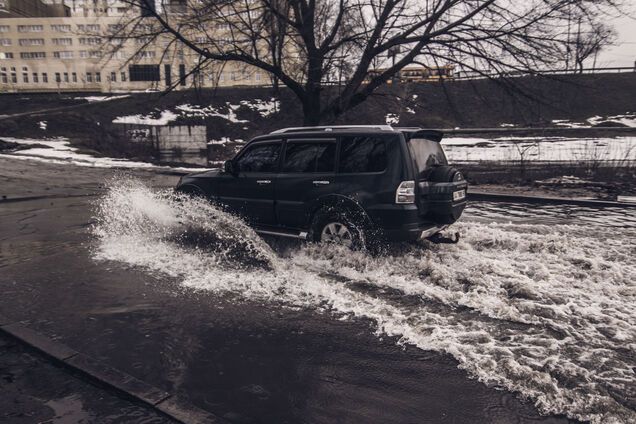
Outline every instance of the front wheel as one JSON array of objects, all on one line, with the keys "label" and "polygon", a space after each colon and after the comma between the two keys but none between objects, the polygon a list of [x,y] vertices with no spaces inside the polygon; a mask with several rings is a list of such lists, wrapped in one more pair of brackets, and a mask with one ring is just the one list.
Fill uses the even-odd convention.
[{"label": "front wheel", "polygon": [[360,226],[356,224],[349,218],[345,214],[332,212],[331,213],[319,212],[314,220],[312,227],[312,237],[313,241],[321,243],[328,243],[340,245],[353,249],[363,249],[365,246],[364,232]]}]

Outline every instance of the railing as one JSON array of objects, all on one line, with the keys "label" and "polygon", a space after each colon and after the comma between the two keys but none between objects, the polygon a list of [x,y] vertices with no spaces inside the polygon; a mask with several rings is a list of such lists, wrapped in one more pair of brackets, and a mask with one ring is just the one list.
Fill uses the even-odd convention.
[{"label": "railing", "polygon": [[489,71],[458,71],[452,76],[447,79],[462,80],[492,78],[498,78],[503,77],[510,78],[537,75],[572,75],[591,74],[614,73],[623,73],[636,72],[636,66],[631,67],[601,67],[577,69],[572,69],[524,71],[495,72]]}]

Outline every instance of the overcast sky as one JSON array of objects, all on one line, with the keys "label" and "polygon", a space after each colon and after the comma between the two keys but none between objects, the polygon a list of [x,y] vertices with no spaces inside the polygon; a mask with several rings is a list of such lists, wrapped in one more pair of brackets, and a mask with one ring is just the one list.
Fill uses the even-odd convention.
[{"label": "overcast sky", "polygon": [[[616,45],[608,48],[601,52],[598,57],[596,67],[603,67],[633,66],[636,59],[636,19],[628,17],[623,17],[610,20],[618,34]],[[586,66],[592,67],[592,62],[588,62]]]}]

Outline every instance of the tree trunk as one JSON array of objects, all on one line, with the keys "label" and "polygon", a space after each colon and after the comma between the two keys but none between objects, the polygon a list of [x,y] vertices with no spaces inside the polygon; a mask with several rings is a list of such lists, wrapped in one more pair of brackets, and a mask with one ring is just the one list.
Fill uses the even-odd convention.
[{"label": "tree trunk", "polygon": [[320,124],[321,120],[320,95],[320,91],[313,90],[310,92],[308,92],[306,98],[303,103],[303,116],[304,114],[303,125],[306,126],[316,126]]}]

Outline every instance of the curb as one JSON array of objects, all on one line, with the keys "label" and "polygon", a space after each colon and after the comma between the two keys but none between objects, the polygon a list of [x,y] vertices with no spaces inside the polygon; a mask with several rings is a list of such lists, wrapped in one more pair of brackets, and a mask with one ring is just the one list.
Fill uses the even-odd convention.
[{"label": "curb", "polygon": [[66,195],[62,194],[42,195],[32,196],[12,197],[0,196],[0,204],[9,203],[14,203],[18,202],[39,200],[48,199],[63,199],[67,198],[88,197],[93,197],[98,194],[72,194]]},{"label": "curb", "polygon": [[477,201],[521,202],[522,203],[549,204],[568,204],[595,207],[608,207],[631,208],[636,208],[636,203],[586,199],[578,199],[551,197],[531,196],[508,194],[491,193],[478,191],[474,192],[468,191],[467,196],[468,200]]},{"label": "curb", "polygon": [[128,398],[138,401],[153,410],[182,424],[198,423],[205,423],[226,424],[226,421],[192,404],[187,400],[180,396],[166,392],[89,356],[76,351],[61,343],[53,340],[27,327],[16,320],[12,320],[0,314],[0,332],[16,339],[45,355],[59,364],[88,378]]}]

